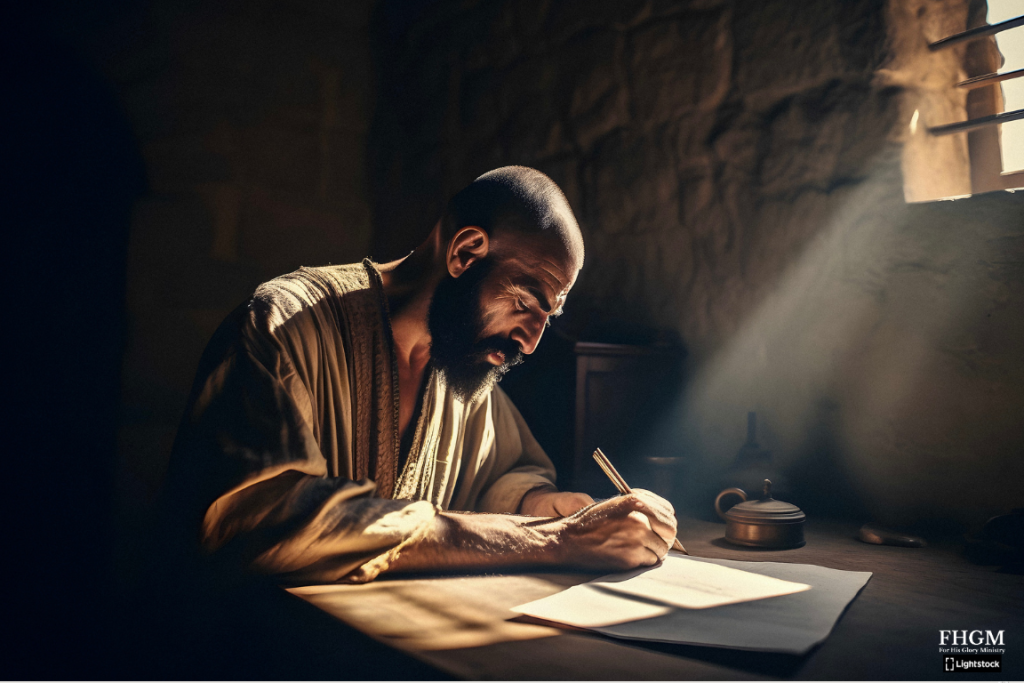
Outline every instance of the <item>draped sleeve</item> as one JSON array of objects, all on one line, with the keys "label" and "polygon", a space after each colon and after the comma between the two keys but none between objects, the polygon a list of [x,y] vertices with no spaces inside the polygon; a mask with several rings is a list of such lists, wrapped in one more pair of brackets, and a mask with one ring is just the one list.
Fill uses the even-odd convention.
[{"label": "draped sleeve", "polygon": [[295,297],[257,297],[227,318],[206,350],[175,446],[169,478],[181,512],[179,523],[192,529],[204,554],[226,561],[242,563],[262,573],[297,582],[363,581],[373,579],[403,547],[427,532],[437,508],[428,501],[400,501],[378,496],[374,480],[353,478],[351,415],[353,411],[345,332],[325,317],[322,302],[298,289]]}]

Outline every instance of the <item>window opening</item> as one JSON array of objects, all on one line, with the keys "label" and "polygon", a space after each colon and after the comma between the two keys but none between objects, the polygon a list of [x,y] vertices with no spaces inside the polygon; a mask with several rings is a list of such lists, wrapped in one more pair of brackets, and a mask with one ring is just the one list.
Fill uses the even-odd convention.
[{"label": "window opening", "polygon": [[[1000,124],[1000,143],[1003,173],[1010,173],[1024,170],[1024,119]],[[999,76],[1007,76],[1024,70],[1024,27],[999,33],[995,37],[997,46],[1004,60],[998,71]],[[991,25],[1010,20],[1020,15],[1024,9],[1024,3],[1020,0],[988,0],[987,22]],[[1020,110],[1024,109],[1024,78],[1001,79],[1001,84],[1005,112]]]}]

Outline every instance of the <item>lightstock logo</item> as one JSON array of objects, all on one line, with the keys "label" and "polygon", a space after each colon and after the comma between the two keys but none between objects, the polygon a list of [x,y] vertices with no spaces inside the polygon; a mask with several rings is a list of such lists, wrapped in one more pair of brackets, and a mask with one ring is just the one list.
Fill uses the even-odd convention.
[{"label": "lightstock logo", "polygon": [[1001,672],[1001,658],[1005,650],[1004,629],[995,632],[988,630],[939,630],[939,649],[943,656],[943,671],[948,672]]}]

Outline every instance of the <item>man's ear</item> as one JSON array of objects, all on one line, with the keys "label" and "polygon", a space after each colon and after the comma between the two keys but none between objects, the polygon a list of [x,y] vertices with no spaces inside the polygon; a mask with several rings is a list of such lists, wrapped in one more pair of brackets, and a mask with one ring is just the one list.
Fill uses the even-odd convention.
[{"label": "man's ear", "polygon": [[477,226],[467,226],[460,229],[450,240],[446,254],[446,266],[449,273],[456,278],[460,277],[472,264],[485,258],[489,250],[489,237],[483,229]]}]

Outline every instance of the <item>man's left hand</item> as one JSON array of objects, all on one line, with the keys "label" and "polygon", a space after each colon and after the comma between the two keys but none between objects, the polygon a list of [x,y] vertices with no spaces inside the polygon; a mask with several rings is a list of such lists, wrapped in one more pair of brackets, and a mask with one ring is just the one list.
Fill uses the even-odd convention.
[{"label": "man's left hand", "polygon": [[525,495],[520,506],[520,514],[538,517],[566,517],[595,502],[589,494],[575,492],[564,492],[540,489],[529,492]]}]

